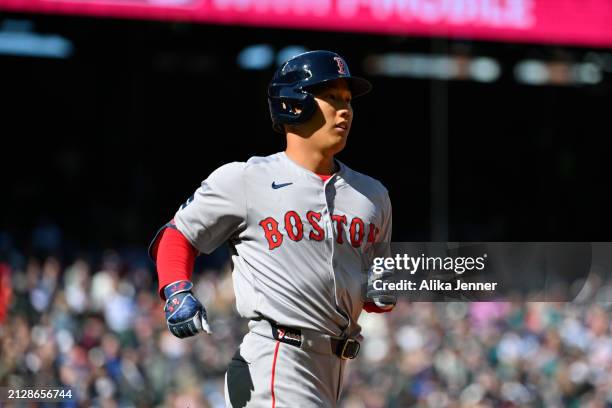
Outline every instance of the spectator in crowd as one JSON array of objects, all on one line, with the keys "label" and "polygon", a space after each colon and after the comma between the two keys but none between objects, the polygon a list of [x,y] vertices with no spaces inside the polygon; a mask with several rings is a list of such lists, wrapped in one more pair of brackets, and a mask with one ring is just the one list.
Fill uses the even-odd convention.
[{"label": "spectator in crowd", "polygon": [[10,268],[8,264],[4,262],[0,262],[0,325],[5,322],[8,307],[11,301],[12,293],[11,283],[10,276],[11,272]]}]

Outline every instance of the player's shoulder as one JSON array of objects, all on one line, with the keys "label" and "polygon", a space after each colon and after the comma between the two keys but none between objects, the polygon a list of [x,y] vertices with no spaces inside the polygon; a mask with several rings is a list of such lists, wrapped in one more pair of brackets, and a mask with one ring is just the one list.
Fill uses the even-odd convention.
[{"label": "player's shoulder", "polygon": [[276,164],[281,162],[282,157],[282,153],[278,152],[280,153],[276,153],[266,156],[253,156],[248,159],[245,163],[246,167],[253,167],[266,166]]},{"label": "player's shoulder", "polygon": [[282,166],[283,160],[282,153],[277,153],[266,156],[253,156],[248,159],[244,164],[244,170],[249,173],[253,172],[255,173],[263,171],[269,171],[273,168]]},{"label": "player's shoulder", "polygon": [[342,168],[342,175],[349,184],[361,191],[365,191],[374,196],[388,196],[388,190],[381,181],[373,177],[355,170],[340,161]]},{"label": "player's shoulder", "polygon": [[221,178],[221,179],[237,177],[242,177],[246,163],[244,162],[234,161],[236,162],[231,162],[224,164],[217,168],[209,175],[208,179],[216,179]]},{"label": "player's shoulder", "polygon": [[264,168],[268,169],[274,165],[278,165],[281,159],[279,153],[278,153],[267,156],[254,156],[245,161],[236,161],[227,163],[217,168],[209,175],[208,179],[223,179],[239,177],[244,177],[245,173],[256,172]]}]

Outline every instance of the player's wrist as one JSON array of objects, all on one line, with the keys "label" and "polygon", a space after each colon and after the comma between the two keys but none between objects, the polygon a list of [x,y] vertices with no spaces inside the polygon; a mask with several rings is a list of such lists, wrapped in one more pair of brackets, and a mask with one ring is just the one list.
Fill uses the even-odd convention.
[{"label": "player's wrist", "polygon": [[169,284],[165,286],[163,292],[165,299],[169,299],[169,298],[178,294],[186,292],[190,292],[193,288],[193,283],[188,280],[179,280]]}]

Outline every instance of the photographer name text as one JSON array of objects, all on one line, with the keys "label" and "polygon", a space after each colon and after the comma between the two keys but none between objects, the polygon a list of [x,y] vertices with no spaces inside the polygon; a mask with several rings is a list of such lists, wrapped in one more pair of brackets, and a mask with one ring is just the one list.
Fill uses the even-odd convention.
[{"label": "photographer name text", "polygon": [[459,279],[454,282],[448,282],[436,279],[425,280],[418,282],[419,283],[409,280],[401,280],[397,282],[388,282],[380,279],[373,281],[373,286],[375,290],[386,291],[493,291],[497,289],[498,282],[463,282]]}]

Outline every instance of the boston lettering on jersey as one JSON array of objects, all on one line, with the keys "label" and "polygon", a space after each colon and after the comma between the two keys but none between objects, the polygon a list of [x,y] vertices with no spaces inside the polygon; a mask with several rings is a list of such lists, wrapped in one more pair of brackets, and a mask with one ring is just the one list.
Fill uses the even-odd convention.
[{"label": "boston lettering on jersey", "polygon": [[[279,229],[280,223],[274,217],[267,217],[259,222],[269,246],[269,250],[273,250],[281,246],[285,235],[292,241],[301,241],[304,237],[304,223],[297,212],[292,210],[287,211],[282,221],[283,225]],[[335,226],[337,244],[344,244],[344,231],[348,226],[348,240],[352,246],[358,248],[364,243],[364,237],[366,237],[366,224],[361,218],[357,217],[352,218],[349,222],[346,215],[333,214],[331,218]],[[321,225],[322,215],[320,212],[308,211],[306,217],[311,230],[308,233],[308,239],[316,241],[323,241],[325,237],[325,230]],[[367,227],[367,242],[374,242],[376,236],[379,232],[379,228],[375,224],[371,223]],[[285,231],[284,235],[281,231],[281,229]]]}]

